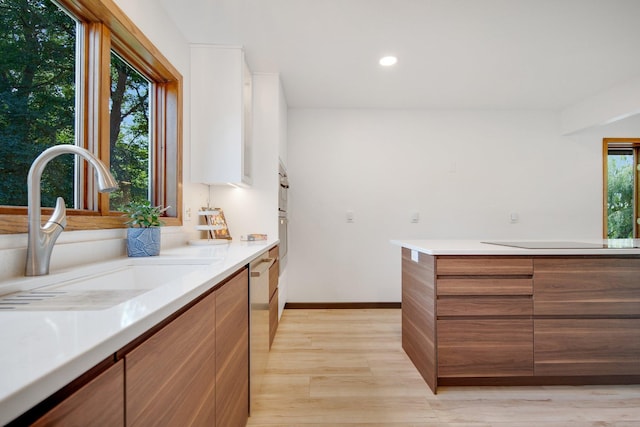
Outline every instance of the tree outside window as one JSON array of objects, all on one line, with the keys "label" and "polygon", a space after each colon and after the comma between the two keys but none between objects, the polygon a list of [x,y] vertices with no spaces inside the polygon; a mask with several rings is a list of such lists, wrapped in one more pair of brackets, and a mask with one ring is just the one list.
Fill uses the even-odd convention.
[{"label": "tree outside window", "polygon": [[150,199],[149,187],[150,166],[149,157],[150,153],[149,134],[149,94],[151,85],[149,81],[117,55],[112,52],[111,69],[110,138],[110,150],[111,170],[119,185],[119,189],[111,194],[111,210],[118,210],[131,201],[141,201]]},{"label": "tree outside window", "polygon": [[[0,188],[0,205],[27,206],[27,174],[32,161],[45,149],[54,145],[75,143],[75,126],[76,32],[77,22],[49,0],[0,0],[0,173],[2,177]],[[68,203],[74,204],[73,156],[61,156],[53,161],[45,170],[42,179],[42,201],[44,206],[54,206],[56,196],[63,196]]]},{"label": "tree outside window", "polygon": [[640,138],[605,138],[603,142],[604,202],[604,217],[603,221],[604,237],[609,239],[632,238],[637,238],[639,226],[636,221],[638,216],[639,209],[637,169],[640,156]]},{"label": "tree outside window", "polygon": [[615,239],[618,238],[633,238],[634,234],[634,161],[633,150],[609,150],[608,155],[607,204],[607,238]]},{"label": "tree outside window", "polygon": [[98,196],[91,188],[92,170],[80,162],[76,165],[73,156],[59,156],[49,163],[42,177],[42,207],[53,207],[57,197],[63,197],[69,209],[68,229],[123,228],[123,217],[117,210],[130,201],[150,200],[155,205],[172,206],[166,213],[165,224],[181,225],[181,150],[182,78],[177,71],[113,2],[101,0],[0,0],[0,177],[0,233],[26,232],[27,174],[33,160],[45,149],[57,144],[76,144],[92,150],[111,170],[121,187],[115,194]]}]

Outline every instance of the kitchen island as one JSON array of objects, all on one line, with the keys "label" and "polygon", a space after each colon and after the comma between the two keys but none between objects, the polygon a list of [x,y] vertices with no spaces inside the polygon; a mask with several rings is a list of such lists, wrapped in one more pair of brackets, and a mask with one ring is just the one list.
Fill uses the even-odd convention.
[{"label": "kitchen island", "polygon": [[582,240],[574,242],[491,242],[444,240],[395,240],[391,242],[402,247],[402,346],[433,392],[442,385],[491,385],[640,383],[640,240]]}]

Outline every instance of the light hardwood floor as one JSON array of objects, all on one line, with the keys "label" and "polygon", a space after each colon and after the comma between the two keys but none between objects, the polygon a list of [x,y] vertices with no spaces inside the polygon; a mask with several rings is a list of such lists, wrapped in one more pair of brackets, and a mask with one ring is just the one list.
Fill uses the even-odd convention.
[{"label": "light hardwood floor", "polygon": [[346,310],[285,310],[269,358],[266,374],[247,426],[302,426],[386,426],[390,427],[427,426],[469,427],[492,426],[504,427],[563,426],[572,427],[595,426],[640,427],[640,386],[476,387],[442,387],[433,395],[401,348],[400,309]]}]

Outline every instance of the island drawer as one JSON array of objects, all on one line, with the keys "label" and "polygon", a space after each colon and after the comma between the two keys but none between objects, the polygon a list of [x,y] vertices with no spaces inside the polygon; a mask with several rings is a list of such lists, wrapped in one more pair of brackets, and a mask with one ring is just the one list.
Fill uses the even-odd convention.
[{"label": "island drawer", "polygon": [[469,278],[471,277],[457,278],[444,277],[437,280],[437,296],[450,295],[533,295],[533,280],[530,278],[515,278],[493,277],[487,278],[481,277]]},{"label": "island drawer", "polygon": [[439,276],[449,275],[456,276],[479,276],[502,275],[524,275],[529,276],[533,274],[533,259],[526,257],[508,257],[466,256],[462,257],[452,256],[438,256],[436,264],[436,274]]},{"label": "island drawer", "polygon": [[533,302],[532,298],[528,296],[506,297],[483,297],[473,296],[471,297],[446,297],[438,299],[436,309],[438,317],[447,316],[533,316]]},{"label": "island drawer", "polygon": [[536,315],[587,316],[631,316],[640,317],[640,265],[637,259],[628,258],[574,259],[555,258],[536,260],[534,282]]},{"label": "island drawer", "polygon": [[534,351],[535,357],[535,375],[640,375],[640,319],[535,319],[535,328]]},{"label": "island drawer", "polygon": [[503,320],[438,320],[437,338],[438,342],[438,377],[486,377],[529,376],[533,375],[533,321],[529,319],[507,319]]}]

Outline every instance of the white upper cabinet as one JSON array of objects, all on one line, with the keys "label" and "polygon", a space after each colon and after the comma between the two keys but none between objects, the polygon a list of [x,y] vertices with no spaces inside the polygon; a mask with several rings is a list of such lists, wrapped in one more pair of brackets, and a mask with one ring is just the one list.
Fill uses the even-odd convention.
[{"label": "white upper cabinet", "polygon": [[251,149],[252,97],[252,75],[246,64],[242,48],[216,45],[193,44],[191,51],[191,181],[206,184],[233,184],[250,185],[252,181]]}]

